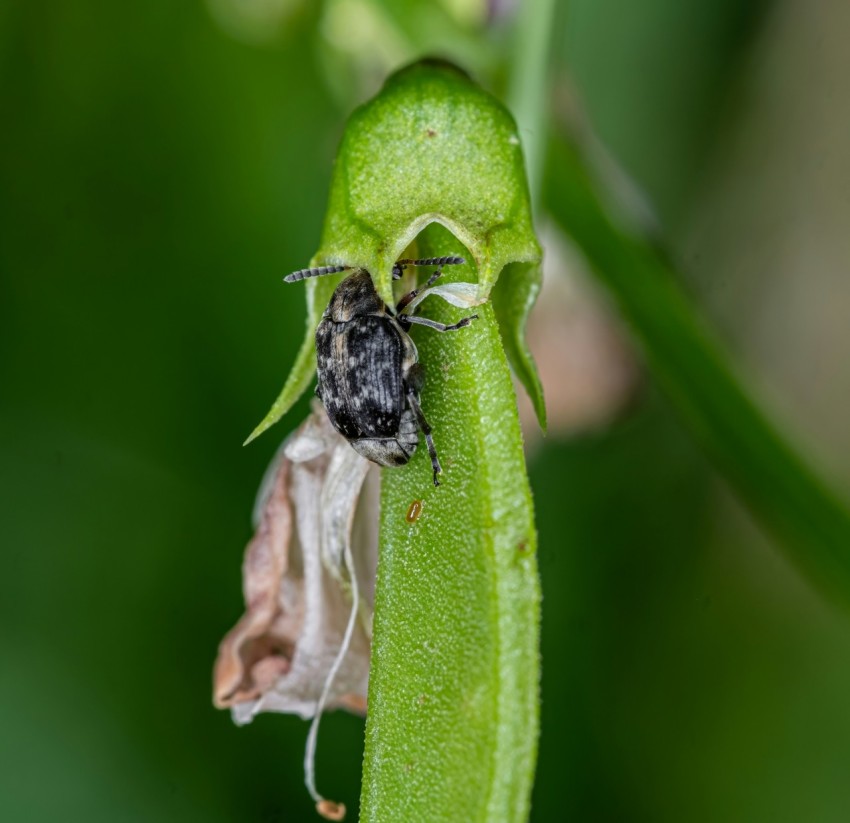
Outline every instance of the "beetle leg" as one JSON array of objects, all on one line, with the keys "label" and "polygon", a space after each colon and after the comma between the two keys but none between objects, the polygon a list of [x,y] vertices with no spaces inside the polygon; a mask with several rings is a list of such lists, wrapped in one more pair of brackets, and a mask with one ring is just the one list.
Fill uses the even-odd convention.
[{"label": "beetle leg", "polygon": [[442,469],[437,454],[430,427],[422,411],[416,391],[412,386],[407,386],[407,397],[408,403],[414,414],[418,424],[425,438],[432,465],[433,473],[433,480],[435,487],[440,485],[438,475],[442,473]]},{"label": "beetle leg", "polygon": [[396,314],[400,312],[423,290],[431,287],[442,274],[442,265],[431,276],[424,285],[413,290],[400,299],[396,306]]},{"label": "beetle leg", "polygon": [[399,323],[405,328],[412,324],[419,324],[436,330],[440,332],[444,332],[456,330],[470,325],[471,321],[478,318],[477,313],[463,318],[455,324],[450,325],[446,325],[430,319],[414,315],[403,315],[398,317]]}]

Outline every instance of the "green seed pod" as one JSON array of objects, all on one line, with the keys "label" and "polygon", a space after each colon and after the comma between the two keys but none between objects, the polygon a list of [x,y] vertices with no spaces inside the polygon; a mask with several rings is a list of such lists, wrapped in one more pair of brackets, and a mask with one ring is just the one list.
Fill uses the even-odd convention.
[{"label": "green seed pod", "polygon": [[[426,374],[421,399],[444,463],[442,486],[433,486],[427,450],[418,449],[407,465],[382,471],[378,582],[376,587],[361,812],[361,821],[453,820],[519,823],[527,818],[537,743],[539,603],[535,529],[509,361],[530,393],[543,423],[543,403],[537,376],[523,339],[525,320],[539,289],[540,249],[534,235],[521,146],[514,121],[502,105],[450,64],[425,60],[391,76],[382,91],[351,116],[336,161],[321,246],[309,266],[352,266],[369,271],[380,299],[392,307],[392,269],[400,257],[464,257],[466,264],[452,266],[439,300],[427,300],[428,317],[446,325],[458,323],[465,308],[449,297],[475,303],[479,319],[460,334],[436,334],[429,328],[411,329]],[[316,367],[314,335],[334,289],[350,271],[305,279],[308,309],[305,341],[284,390],[252,438],[279,419],[309,385]]]}]

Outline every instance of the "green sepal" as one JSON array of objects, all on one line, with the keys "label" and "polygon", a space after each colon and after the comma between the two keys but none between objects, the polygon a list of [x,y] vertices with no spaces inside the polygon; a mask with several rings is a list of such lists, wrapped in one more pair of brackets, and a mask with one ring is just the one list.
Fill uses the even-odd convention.
[{"label": "green sepal", "polygon": [[531,399],[539,425],[545,434],[547,426],[546,411],[543,390],[534,360],[526,343],[525,332],[528,316],[537,299],[542,281],[542,269],[538,263],[515,263],[508,266],[491,294],[491,299],[499,326],[504,348],[513,371],[520,381]]},{"label": "green sepal", "polygon": [[[281,419],[298,400],[310,384],[316,371],[315,333],[322,314],[329,301],[333,291],[345,275],[340,274],[306,280],[307,316],[305,335],[293,366],[290,371],[283,388],[267,414],[242,445],[248,444]],[[311,261],[311,266],[316,264]]]},{"label": "green sepal", "polygon": [[353,113],[347,125],[333,175],[327,216],[317,259],[324,261],[343,260],[371,271],[379,294],[389,304],[392,300],[392,266],[419,233],[431,222],[442,223],[471,253],[477,266],[480,297],[487,298],[503,267],[512,262],[534,262],[540,260],[540,248],[534,235],[524,164],[516,123],[502,104],[478,86],[463,71],[446,62],[426,60],[407,67],[390,76],[380,93]]}]

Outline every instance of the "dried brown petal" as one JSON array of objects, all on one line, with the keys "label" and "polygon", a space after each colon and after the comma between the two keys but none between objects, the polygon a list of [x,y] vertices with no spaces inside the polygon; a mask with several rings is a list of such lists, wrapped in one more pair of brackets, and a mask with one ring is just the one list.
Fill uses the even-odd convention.
[{"label": "dried brown petal", "polygon": [[375,480],[363,485],[371,467],[331,427],[323,409],[317,404],[309,418],[284,444],[269,469],[258,499],[255,514],[256,533],[246,549],[243,571],[246,612],[221,643],[214,673],[214,705],[231,708],[236,723],[248,723],[259,711],[293,712],[305,718],[313,717],[328,674],[339,651],[351,610],[351,580],[342,563],[353,530],[357,537],[350,546],[357,579],[360,608],[351,643],[331,686],[327,708],[340,707],[359,712],[365,711],[368,676],[374,573],[377,561],[377,518]]}]

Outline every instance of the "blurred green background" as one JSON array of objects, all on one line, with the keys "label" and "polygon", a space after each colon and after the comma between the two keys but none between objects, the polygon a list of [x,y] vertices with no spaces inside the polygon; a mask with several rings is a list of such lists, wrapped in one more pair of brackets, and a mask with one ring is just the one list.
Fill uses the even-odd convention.
[{"label": "blurred green background", "polygon": [[[316,818],[301,779],[306,724],[294,717],[264,715],[243,729],[210,705],[211,666],[219,639],[242,612],[240,566],[254,493],[269,457],[306,406],[246,450],[240,445],[279,390],[303,333],[302,291],[283,287],[280,275],[306,265],[318,242],[331,166],[346,115],[397,64],[434,50],[466,64],[494,92],[504,94],[515,61],[513,3],[272,0],[122,3],[29,1],[0,6],[0,535],[5,563],[0,583],[0,818],[4,821],[308,821]],[[529,459],[539,523],[543,608],[542,739],[532,818],[536,821],[845,821],[850,818],[850,618],[804,583],[718,478],[648,377],[610,423],[553,431]],[[850,497],[849,324],[850,57],[844,42],[850,11],[840,0],[756,2],[733,0],[575,0],[559,6],[553,33],[551,108],[580,99],[586,123],[642,192],[691,293],[724,336],[750,383],[818,466]],[[323,722],[316,767],[325,792],[357,808],[363,720],[335,712]]]}]

